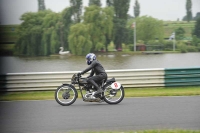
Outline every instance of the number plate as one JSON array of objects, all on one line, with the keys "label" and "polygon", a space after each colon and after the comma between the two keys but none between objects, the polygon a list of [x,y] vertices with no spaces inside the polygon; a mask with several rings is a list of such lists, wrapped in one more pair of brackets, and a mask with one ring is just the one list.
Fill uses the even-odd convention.
[{"label": "number plate", "polygon": [[117,82],[115,82],[111,84],[111,88],[114,89],[119,89],[121,86],[121,84]]}]

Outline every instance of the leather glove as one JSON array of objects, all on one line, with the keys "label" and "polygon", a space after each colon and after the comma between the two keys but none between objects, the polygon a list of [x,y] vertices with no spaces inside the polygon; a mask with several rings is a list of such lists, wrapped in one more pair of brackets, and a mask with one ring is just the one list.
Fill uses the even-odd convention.
[{"label": "leather glove", "polygon": [[81,75],[80,71],[79,73],[77,73],[78,76],[82,76]]}]

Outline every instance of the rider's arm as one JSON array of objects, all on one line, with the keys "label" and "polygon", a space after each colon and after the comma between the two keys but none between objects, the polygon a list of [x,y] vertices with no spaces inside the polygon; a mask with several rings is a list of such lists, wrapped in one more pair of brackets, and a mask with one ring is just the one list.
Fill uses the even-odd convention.
[{"label": "rider's arm", "polygon": [[95,67],[96,63],[96,61],[93,61],[90,66],[81,72],[81,74],[83,74],[89,71],[93,68]]},{"label": "rider's arm", "polygon": [[88,78],[93,76],[94,74],[94,70],[92,68],[90,75],[86,77]]}]

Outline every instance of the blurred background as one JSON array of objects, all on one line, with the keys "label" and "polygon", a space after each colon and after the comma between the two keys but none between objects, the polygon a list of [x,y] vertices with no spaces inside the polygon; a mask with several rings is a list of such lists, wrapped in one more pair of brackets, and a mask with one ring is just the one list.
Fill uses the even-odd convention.
[{"label": "blurred background", "polygon": [[0,42],[0,73],[31,72],[58,71],[66,71],[79,70],[87,66],[84,59],[86,54],[90,52],[97,54],[98,59],[102,62],[106,69],[131,69],[181,67],[193,67],[200,66],[200,0],[152,0],[150,1],[142,0],[58,0],[60,1],[52,0],[0,0],[0,33],[1,37]]}]

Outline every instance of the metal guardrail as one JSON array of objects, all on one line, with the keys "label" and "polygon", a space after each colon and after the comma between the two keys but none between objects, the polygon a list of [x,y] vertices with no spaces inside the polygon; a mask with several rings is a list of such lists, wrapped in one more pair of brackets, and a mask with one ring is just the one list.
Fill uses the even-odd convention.
[{"label": "metal guardrail", "polygon": [[191,85],[192,86],[196,85],[200,85],[200,67],[195,67],[197,68],[181,68],[165,69],[165,86],[187,86]]},{"label": "metal guardrail", "polygon": [[[145,87],[154,87],[175,86],[196,85],[200,85],[200,68],[191,68],[169,69],[165,69],[162,68],[158,69],[138,69],[116,70],[108,70],[106,71],[108,75],[108,79],[113,77],[125,87],[136,87],[140,88]],[[48,90],[54,90],[63,83],[67,83],[70,84],[71,82],[71,78],[74,73],[78,73],[78,71],[67,71],[65,72],[43,72],[21,73],[8,73],[4,75],[0,75],[0,90],[3,91],[15,91]],[[87,75],[89,74],[84,74],[83,77]]]},{"label": "metal guardrail", "polygon": [[[73,74],[79,72],[77,71],[68,71],[66,72],[44,72],[24,73],[8,73],[5,75],[1,75],[0,82],[1,86],[0,84],[1,91],[18,91],[39,90],[54,90],[63,83],[71,83],[71,78]],[[139,69],[133,70],[108,70],[106,71],[108,75],[108,79],[114,77],[115,77],[117,81],[121,83],[125,87],[138,87],[159,86],[164,86],[164,69]],[[87,75],[89,74],[84,74],[83,77]]]}]

